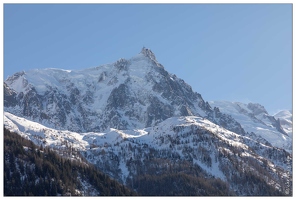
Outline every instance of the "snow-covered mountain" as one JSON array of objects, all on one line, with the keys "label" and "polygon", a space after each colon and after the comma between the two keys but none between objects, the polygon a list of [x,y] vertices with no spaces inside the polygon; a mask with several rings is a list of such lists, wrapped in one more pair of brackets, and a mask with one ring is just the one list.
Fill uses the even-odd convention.
[{"label": "snow-covered mountain", "polygon": [[[104,172],[121,182],[137,190],[134,182],[147,174],[156,176],[170,172],[181,172],[197,177],[203,177],[217,182],[222,181],[225,186],[230,187],[231,192],[238,195],[264,195],[269,194],[270,188],[282,194],[291,194],[292,171],[291,167],[292,131],[289,127],[290,119],[287,114],[269,115],[262,105],[250,103],[248,104],[217,101],[208,103],[183,80],[165,70],[163,66],[159,63],[151,50],[143,48],[140,53],[129,59],[121,59],[113,63],[82,70],[43,69],[17,73],[7,79],[4,83],[4,124],[5,128],[31,140],[38,145],[49,146],[63,154],[64,150],[68,148],[78,152]],[[72,159],[76,159],[74,153],[69,155]],[[248,188],[243,184],[247,182]]]},{"label": "snow-covered mountain", "polygon": [[243,130],[239,124],[229,116],[224,116],[217,110],[213,110],[208,103],[204,101],[200,94],[194,92],[190,86],[174,75],[167,72],[161,64],[157,62],[155,56],[151,50],[143,48],[141,52],[137,55],[128,60],[121,59],[114,63],[100,66],[83,70],[74,71],[55,69],[32,70],[27,72],[16,73],[5,81],[4,87],[5,95],[4,110],[14,114],[40,123],[53,128],[79,132],[98,131],[103,131],[109,128],[125,129],[142,128],[153,126],[170,117],[192,115],[205,117],[222,126],[238,133],[243,133]]},{"label": "snow-covered mountain", "polygon": [[[287,150],[292,151],[292,136],[291,132],[292,124],[291,118],[292,116],[286,113],[278,113],[278,117],[269,115],[263,105],[252,103],[247,104],[238,102],[220,101],[210,101],[209,104],[213,107],[218,107],[222,113],[230,114],[236,121],[238,121],[249,136],[253,135],[253,139],[254,138],[258,137],[258,140],[262,139],[262,138],[275,147],[284,148]],[[288,118],[281,118],[281,120],[277,119],[281,116],[284,116]],[[283,124],[287,125],[286,128],[283,128]]]}]

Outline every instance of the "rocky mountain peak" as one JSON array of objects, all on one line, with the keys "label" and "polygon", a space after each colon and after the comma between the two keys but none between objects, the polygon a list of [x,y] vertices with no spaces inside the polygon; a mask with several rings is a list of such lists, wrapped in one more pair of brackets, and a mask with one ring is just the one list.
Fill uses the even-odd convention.
[{"label": "rocky mountain peak", "polygon": [[257,115],[262,113],[267,114],[268,114],[265,108],[263,108],[265,107],[257,103],[249,103],[247,106],[249,109],[253,111],[254,115]]},{"label": "rocky mountain peak", "polygon": [[13,76],[7,77],[9,78],[5,81],[11,82],[15,80],[16,79],[17,79],[22,76],[25,75],[25,72],[23,71],[15,73]]},{"label": "rocky mountain peak", "polygon": [[145,47],[143,47],[140,53],[154,61],[157,62],[155,55],[151,50]]}]

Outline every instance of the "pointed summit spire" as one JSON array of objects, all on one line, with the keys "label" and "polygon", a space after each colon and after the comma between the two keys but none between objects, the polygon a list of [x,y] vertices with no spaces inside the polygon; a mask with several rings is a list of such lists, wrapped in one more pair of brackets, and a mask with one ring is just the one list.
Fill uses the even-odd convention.
[{"label": "pointed summit spire", "polygon": [[153,52],[149,49],[143,46],[143,47],[140,53],[154,61],[157,62],[156,58]]}]

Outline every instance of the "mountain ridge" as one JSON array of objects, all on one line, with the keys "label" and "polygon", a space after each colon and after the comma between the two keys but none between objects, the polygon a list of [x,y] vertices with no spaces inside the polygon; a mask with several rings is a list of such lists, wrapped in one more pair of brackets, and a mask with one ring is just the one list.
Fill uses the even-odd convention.
[{"label": "mountain ridge", "polygon": [[[141,186],[143,181],[159,175],[164,179],[159,181],[167,183],[168,176],[175,180],[180,174],[166,174],[166,171],[187,174],[180,176],[189,181],[188,176],[196,177],[192,182],[209,179],[223,188],[228,188],[228,194],[245,195],[266,195],[271,194],[270,187],[282,195],[291,195],[292,172],[291,163],[292,138],[291,121],[284,121],[269,115],[264,106],[254,103],[247,104],[228,102],[207,102],[183,80],[165,70],[151,50],[144,47],[140,53],[129,59],[122,58],[113,63],[80,70],[43,69],[16,73],[4,82],[4,126],[39,145],[48,146],[62,153],[67,148],[78,150],[84,158],[108,175],[138,192],[146,189]],[[249,187],[244,187],[243,183],[247,183]],[[201,194],[210,194],[203,190]],[[258,190],[258,183],[262,188]],[[289,120],[288,114],[285,120]]]},{"label": "mountain ridge", "polygon": [[[207,117],[213,120],[217,123],[226,126],[231,123],[224,122],[226,118],[216,120],[215,116],[220,116],[220,111],[212,109],[208,103],[203,100],[202,96],[198,93],[193,91],[191,87],[183,80],[165,70],[162,65],[157,62],[155,56],[151,50],[143,48],[141,52],[137,55],[128,60],[122,58],[111,64],[102,65],[98,67],[75,71],[51,69],[38,70],[34,70],[18,73],[8,78],[5,82],[5,91],[11,90],[5,99],[9,98],[18,99],[12,105],[6,104],[5,110],[20,116],[26,117],[37,122],[43,123],[54,128],[67,129],[78,132],[93,131],[102,131],[111,127],[121,129],[138,128],[142,128],[154,125],[170,117],[186,115],[193,115]],[[227,121],[233,123],[227,128],[241,132],[244,130],[229,115]]]},{"label": "mountain ridge", "polygon": [[[292,132],[286,132],[282,126],[280,120],[271,115],[269,115],[265,108],[261,105],[257,103],[249,103],[247,104],[238,102],[222,101],[210,101],[209,104],[214,107],[219,107],[223,113],[229,114],[239,122],[242,126],[246,132],[255,134],[261,138],[257,139],[263,138],[273,145],[291,151],[292,149]],[[292,123],[290,121],[290,127],[286,127],[287,131],[291,127]]]},{"label": "mountain ridge", "polygon": [[[143,129],[129,130],[123,130],[111,129],[107,132],[101,133],[90,132],[86,133],[78,133],[51,129],[37,123],[13,115],[9,113],[5,113],[4,122],[5,128],[17,133],[20,135],[29,139],[39,146],[44,145],[62,153],[68,148],[73,149],[78,152],[91,163],[95,165],[103,172],[122,183],[133,188],[133,180],[146,174],[155,175],[154,172],[162,173],[163,170],[168,169],[167,161],[176,171],[181,162],[184,164],[183,169],[194,176],[201,174],[206,177],[212,177],[228,183],[231,191],[238,190],[235,195],[252,195],[261,193],[249,193],[250,188],[243,188],[242,182],[237,180],[243,178],[244,170],[249,171],[254,177],[258,177],[257,172],[261,178],[260,184],[266,184],[271,186],[282,192],[291,187],[284,184],[288,182],[292,172],[290,160],[285,158],[291,158],[291,154],[284,150],[252,139],[247,136],[242,136],[221,127],[202,117],[188,116],[167,119],[156,126]],[[196,174],[186,168],[189,166],[199,172]],[[251,183],[255,187],[259,187],[255,183]],[[73,156],[72,159],[80,159]]]}]

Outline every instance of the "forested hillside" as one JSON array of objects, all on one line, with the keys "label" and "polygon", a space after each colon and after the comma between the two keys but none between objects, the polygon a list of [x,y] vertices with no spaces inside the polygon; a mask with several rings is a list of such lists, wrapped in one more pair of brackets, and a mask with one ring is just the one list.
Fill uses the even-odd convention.
[{"label": "forested hillside", "polygon": [[106,175],[100,172],[94,166],[82,162],[78,162],[63,158],[53,151],[48,148],[44,148],[36,146],[30,141],[23,138],[17,134],[4,129],[4,196],[87,196],[115,196],[136,195],[136,193],[130,190],[116,181],[111,179]]}]

